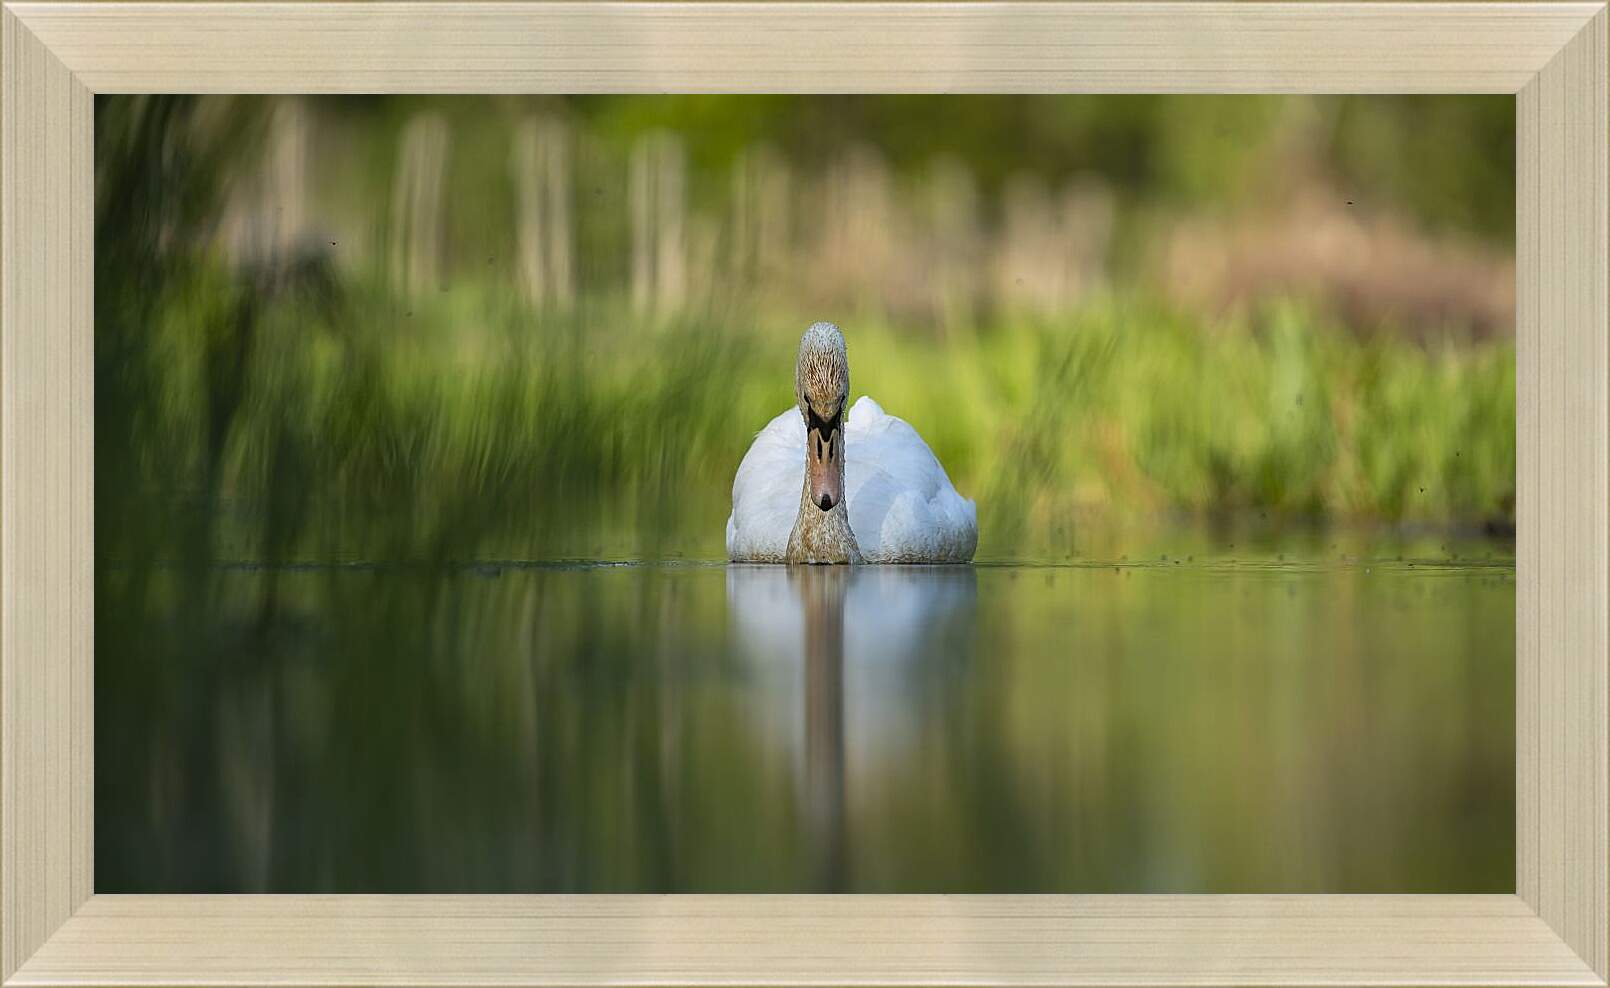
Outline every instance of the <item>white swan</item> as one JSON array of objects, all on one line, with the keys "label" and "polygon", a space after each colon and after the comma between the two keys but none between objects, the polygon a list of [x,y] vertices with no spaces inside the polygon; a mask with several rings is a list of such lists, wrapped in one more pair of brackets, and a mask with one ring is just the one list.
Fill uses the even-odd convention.
[{"label": "white swan", "polygon": [[872,398],[863,396],[843,415],[849,392],[847,352],[842,334],[832,323],[818,322],[805,331],[796,363],[796,407],[776,416],[758,435],[737,469],[725,539],[730,560],[744,562],[833,563],[963,563],[971,560],[977,544],[976,505],[957,492],[937,459],[917,432],[902,419],[887,414]]}]

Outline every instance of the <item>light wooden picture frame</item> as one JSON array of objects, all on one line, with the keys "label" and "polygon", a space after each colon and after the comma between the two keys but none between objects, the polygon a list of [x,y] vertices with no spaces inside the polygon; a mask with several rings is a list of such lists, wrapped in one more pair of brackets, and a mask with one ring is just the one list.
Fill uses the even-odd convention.
[{"label": "light wooden picture frame", "polygon": [[[86,984],[953,984],[1605,985],[1610,971],[1610,398],[1610,114],[1606,3],[1579,3],[706,3],[303,3],[2,2],[0,94],[0,981],[7,985]],[[1516,894],[1481,896],[102,896],[93,894],[92,96],[112,92],[390,92],[746,91],[1516,93],[1517,126],[1518,412]]]}]

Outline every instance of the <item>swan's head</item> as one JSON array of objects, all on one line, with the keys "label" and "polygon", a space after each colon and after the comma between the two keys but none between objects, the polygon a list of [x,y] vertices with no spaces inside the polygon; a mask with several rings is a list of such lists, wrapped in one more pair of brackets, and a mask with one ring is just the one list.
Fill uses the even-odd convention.
[{"label": "swan's head", "polygon": [[796,399],[806,426],[806,459],[810,501],[823,511],[828,511],[843,501],[844,492],[844,450],[843,421],[849,393],[849,371],[845,341],[838,327],[828,322],[817,322],[807,329],[801,341],[796,367]]}]

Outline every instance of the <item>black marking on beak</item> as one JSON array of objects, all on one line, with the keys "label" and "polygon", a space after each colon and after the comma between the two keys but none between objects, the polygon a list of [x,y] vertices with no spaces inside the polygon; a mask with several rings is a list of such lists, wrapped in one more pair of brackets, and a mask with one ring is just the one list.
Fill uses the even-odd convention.
[{"label": "black marking on beak", "polygon": [[830,416],[825,418],[817,415],[814,410],[807,401],[806,410],[808,437],[812,443],[812,447],[818,459],[832,461],[834,446],[834,435],[840,431],[843,406],[841,402],[836,411]]}]

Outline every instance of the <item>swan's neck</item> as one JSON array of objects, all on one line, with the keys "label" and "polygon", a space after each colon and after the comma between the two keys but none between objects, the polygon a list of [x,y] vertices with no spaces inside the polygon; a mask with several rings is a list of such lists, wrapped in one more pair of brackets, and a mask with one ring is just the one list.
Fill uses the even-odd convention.
[{"label": "swan's neck", "polygon": [[[847,499],[843,498],[831,509],[824,511],[811,501],[810,479],[808,473],[804,477],[797,517],[789,539],[786,558],[786,563],[860,563],[864,561],[848,521]],[[839,456],[840,490],[843,490],[843,458]]]}]

